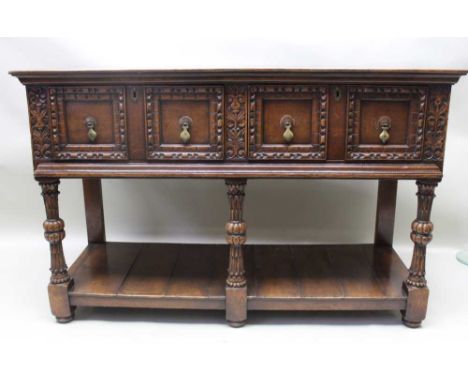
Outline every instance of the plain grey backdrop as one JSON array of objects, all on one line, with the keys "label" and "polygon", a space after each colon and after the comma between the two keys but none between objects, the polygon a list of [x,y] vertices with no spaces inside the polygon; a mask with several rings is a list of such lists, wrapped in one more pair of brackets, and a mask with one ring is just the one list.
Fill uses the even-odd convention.
[{"label": "plain grey backdrop", "polygon": [[[5,29],[29,27],[42,34],[88,33],[89,39],[0,39],[0,352],[2,381],[35,380],[53,375],[70,381],[97,380],[128,381],[156,376],[161,380],[222,381],[256,380],[341,380],[378,381],[419,380],[427,376],[437,380],[458,380],[466,371],[466,345],[468,341],[468,268],[455,260],[455,251],[468,246],[467,160],[468,78],[453,87],[444,181],[438,189],[433,209],[434,239],[428,248],[427,277],[431,293],[428,315],[422,330],[410,330],[399,323],[400,312],[249,312],[248,325],[238,331],[226,326],[223,312],[102,309],[76,309],[77,320],[67,325],[56,324],[48,306],[47,289],[50,261],[49,247],[43,236],[44,207],[39,188],[33,177],[25,88],[6,71],[22,69],[223,68],[251,67],[312,68],[468,68],[468,39],[322,39],[323,34],[343,36],[357,32],[403,35],[412,27],[412,34],[449,32],[465,24],[466,14],[459,6],[410,2],[385,4],[375,1],[364,6],[359,2],[303,2],[254,2],[187,1],[182,7],[178,0],[167,2],[101,2],[84,0],[78,4],[63,1],[51,6],[43,1],[24,6],[17,2],[4,2],[5,10],[0,13],[0,28],[15,15],[24,22],[11,22]],[[251,181],[247,186],[246,215],[249,242],[372,242],[373,236],[377,181]],[[107,180],[103,182],[108,240],[199,242],[224,242],[224,227],[228,210],[223,181],[171,180]],[[67,233],[64,243],[66,259],[70,265],[87,242],[80,180],[64,180],[61,185],[60,206]],[[416,212],[415,182],[400,182],[395,236],[397,249],[407,264],[413,248],[408,233]],[[109,38],[103,39],[94,36],[107,31]],[[426,16],[429,10],[435,12],[434,20]]]}]

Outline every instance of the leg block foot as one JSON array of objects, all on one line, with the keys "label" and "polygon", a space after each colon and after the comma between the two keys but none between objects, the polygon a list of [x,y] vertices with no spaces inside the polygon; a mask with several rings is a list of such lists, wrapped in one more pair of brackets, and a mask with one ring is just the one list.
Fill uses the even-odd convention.
[{"label": "leg block foot", "polygon": [[407,327],[410,328],[420,328],[422,323],[421,321],[417,322],[413,322],[405,320],[404,316],[402,319],[403,324]]},{"label": "leg block foot", "polygon": [[247,288],[245,287],[236,288],[230,287],[226,287],[226,319],[228,323],[231,327],[241,327],[245,325],[247,321]]},{"label": "leg block foot", "polygon": [[402,312],[403,317],[402,319],[405,326],[412,328],[416,328],[420,327],[423,320],[425,319],[426,315],[429,293],[429,289],[426,287],[416,287],[408,285],[405,282],[404,287],[408,294],[407,306],[405,311]]},{"label": "leg block foot", "polygon": [[74,307],[70,306],[69,299],[68,290],[73,286],[73,280],[67,281],[69,282],[58,284],[49,284],[48,289],[50,305],[52,313],[57,319],[58,322],[62,323],[69,322],[73,319],[74,315]]},{"label": "leg block foot", "polygon": [[234,328],[239,328],[244,326],[247,322],[247,320],[246,320],[239,322],[235,322],[227,321],[229,325],[230,326]]},{"label": "leg block foot", "polygon": [[71,322],[74,318],[74,315],[67,317],[56,317],[56,321],[59,323],[63,324]]}]

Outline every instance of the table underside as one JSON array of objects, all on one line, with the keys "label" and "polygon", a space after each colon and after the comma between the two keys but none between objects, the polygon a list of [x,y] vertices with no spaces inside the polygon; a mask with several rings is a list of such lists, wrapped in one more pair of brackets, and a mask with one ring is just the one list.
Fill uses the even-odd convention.
[{"label": "table underside", "polygon": [[[252,310],[405,310],[408,296],[401,286],[408,275],[407,269],[393,248],[368,244],[353,245],[245,245],[245,266],[247,278],[247,309]],[[89,244],[69,270],[75,284],[69,291],[70,305],[75,306],[198,309],[226,309],[226,291],[225,287],[229,257],[228,245],[115,243],[110,242],[103,244]]]}]

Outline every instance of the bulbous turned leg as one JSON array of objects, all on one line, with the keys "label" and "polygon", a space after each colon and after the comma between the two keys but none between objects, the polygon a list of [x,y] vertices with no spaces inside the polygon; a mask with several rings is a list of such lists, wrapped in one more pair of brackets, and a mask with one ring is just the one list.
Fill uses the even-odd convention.
[{"label": "bulbous turned leg", "polygon": [[228,276],[226,282],[226,321],[233,327],[240,327],[245,325],[247,317],[247,286],[244,265],[243,246],[246,241],[246,226],[242,216],[243,210],[244,189],[246,184],[246,179],[234,179],[232,180],[226,180],[228,198],[230,207],[230,217],[226,227],[227,236],[226,238],[227,242],[230,246],[229,251],[229,259]]},{"label": "bulbous turned leg", "polygon": [[69,303],[68,292],[73,282],[70,277],[63,253],[62,241],[65,236],[64,225],[63,220],[59,218],[58,199],[58,187],[60,183],[58,179],[40,179],[39,183],[42,189],[42,194],[44,201],[47,219],[45,220],[43,225],[46,239],[50,244],[51,262],[51,273],[50,282],[48,288],[50,304],[52,312],[56,317],[58,322],[63,323],[73,320],[73,310]]},{"label": "bulbous turned leg", "polygon": [[432,239],[433,224],[430,220],[431,209],[433,200],[435,196],[434,191],[438,181],[426,180],[417,181],[418,190],[417,195],[418,199],[417,218],[413,221],[412,226],[411,239],[414,243],[413,255],[408,277],[404,283],[408,296],[406,309],[403,313],[403,322],[407,327],[415,328],[420,326],[426,315],[429,292],[425,276],[426,246]]}]

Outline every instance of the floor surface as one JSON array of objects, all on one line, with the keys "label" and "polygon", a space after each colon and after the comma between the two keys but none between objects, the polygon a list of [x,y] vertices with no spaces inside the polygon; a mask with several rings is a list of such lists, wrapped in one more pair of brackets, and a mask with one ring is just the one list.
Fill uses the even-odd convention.
[{"label": "floor surface", "polygon": [[[0,308],[0,381],[36,380],[40,377],[69,381],[88,380],[116,381],[157,379],[162,380],[244,381],[259,380],[333,380],[388,381],[398,379],[408,381],[425,379],[450,381],[465,378],[468,343],[468,267],[456,261],[456,249],[429,248],[427,279],[431,292],[427,319],[421,329],[411,330],[401,325],[399,312],[250,312],[247,326],[240,329],[229,328],[225,323],[223,313],[218,311],[182,311],[103,309],[82,308],[77,310],[75,321],[66,325],[57,324],[49,311],[46,287],[48,280],[48,250],[46,242],[3,240],[0,249],[0,289],[2,297]],[[65,247],[69,263],[78,255],[84,243],[67,239]],[[407,264],[411,247],[397,248]]]}]

